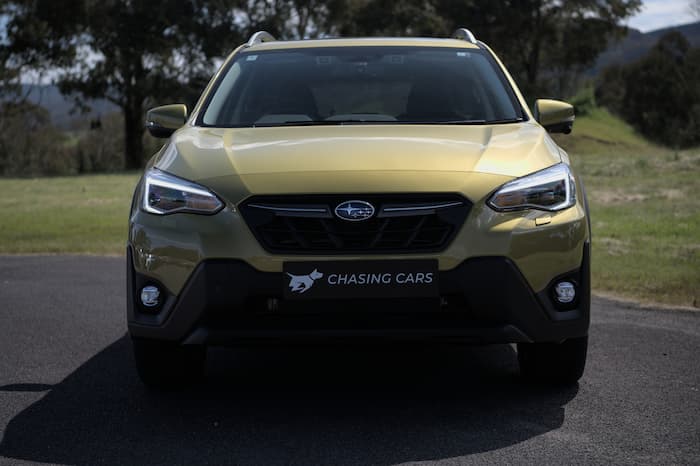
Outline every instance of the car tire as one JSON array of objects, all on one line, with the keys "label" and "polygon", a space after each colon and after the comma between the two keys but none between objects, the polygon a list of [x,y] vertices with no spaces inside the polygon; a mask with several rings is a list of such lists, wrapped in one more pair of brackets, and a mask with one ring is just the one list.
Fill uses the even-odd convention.
[{"label": "car tire", "polygon": [[206,357],[206,345],[180,345],[176,343],[134,338],[132,342],[137,372],[142,382],[149,387],[161,389],[171,389],[178,388],[196,381],[203,376]]},{"label": "car tire", "polygon": [[580,379],[584,371],[587,353],[588,336],[565,340],[561,343],[518,343],[517,350],[521,374],[525,378],[531,381],[562,385],[574,384]]}]

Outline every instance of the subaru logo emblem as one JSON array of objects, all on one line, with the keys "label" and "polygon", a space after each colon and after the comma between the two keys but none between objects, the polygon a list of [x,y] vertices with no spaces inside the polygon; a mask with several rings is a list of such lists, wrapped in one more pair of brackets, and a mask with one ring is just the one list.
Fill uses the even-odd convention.
[{"label": "subaru logo emblem", "polygon": [[370,203],[358,200],[352,200],[350,201],[346,201],[338,205],[335,209],[335,215],[344,220],[351,221],[360,221],[369,219],[375,214],[375,208]]}]

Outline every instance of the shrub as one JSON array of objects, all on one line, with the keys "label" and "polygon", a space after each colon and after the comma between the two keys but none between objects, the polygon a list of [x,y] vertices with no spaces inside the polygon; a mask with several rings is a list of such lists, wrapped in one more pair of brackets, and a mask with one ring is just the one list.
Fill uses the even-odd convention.
[{"label": "shrub", "polygon": [[583,88],[575,95],[568,100],[574,107],[576,116],[584,116],[590,114],[596,107],[595,89],[592,85],[588,85]]},{"label": "shrub", "polygon": [[67,136],[51,125],[49,116],[44,108],[25,102],[3,102],[0,108],[0,124],[4,130],[0,134],[0,175],[25,176],[43,174],[62,174],[75,173],[77,166],[75,158],[71,151],[66,148]]},{"label": "shrub", "polygon": [[90,129],[81,131],[76,148],[76,156],[78,161],[79,173],[103,172],[111,172],[123,169],[124,163],[124,141],[123,118],[120,112],[114,112],[91,122]]}]

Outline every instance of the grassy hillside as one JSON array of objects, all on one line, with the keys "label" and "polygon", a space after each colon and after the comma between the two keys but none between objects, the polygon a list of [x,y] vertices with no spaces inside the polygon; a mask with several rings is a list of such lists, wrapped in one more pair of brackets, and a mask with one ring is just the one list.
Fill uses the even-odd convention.
[{"label": "grassy hillside", "polygon": [[5,194],[0,198],[0,211],[4,212],[0,225],[0,253],[65,253],[122,254],[126,244],[128,217],[131,195],[138,180],[138,174],[125,174],[25,179],[0,179],[0,187]]},{"label": "grassy hillside", "polygon": [[596,109],[588,116],[577,119],[573,133],[567,136],[557,136],[558,143],[568,151],[577,170],[585,182],[591,209],[593,236],[593,290],[644,300],[692,306],[700,306],[700,201],[697,195],[700,185],[700,149],[677,151],[656,146],[641,138],[627,125],[604,110]]}]

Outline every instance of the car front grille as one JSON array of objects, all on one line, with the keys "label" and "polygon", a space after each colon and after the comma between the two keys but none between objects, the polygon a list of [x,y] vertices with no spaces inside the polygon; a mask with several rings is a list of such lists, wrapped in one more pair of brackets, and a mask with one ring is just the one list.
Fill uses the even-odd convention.
[{"label": "car front grille", "polygon": [[[439,252],[447,247],[465,220],[472,204],[462,196],[453,194],[417,194],[361,195],[343,195],[254,196],[243,202],[239,208],[246,222],[262,246],[269,252],[289,254],[364,254]],[[341,204],[351,200],[360,200],[371,203],[376,212],[370,218],[360,221],[349,221],[338,217],[334,210]]]}]

